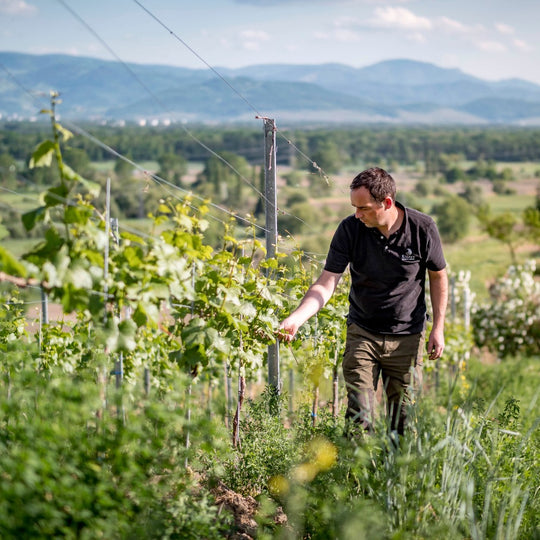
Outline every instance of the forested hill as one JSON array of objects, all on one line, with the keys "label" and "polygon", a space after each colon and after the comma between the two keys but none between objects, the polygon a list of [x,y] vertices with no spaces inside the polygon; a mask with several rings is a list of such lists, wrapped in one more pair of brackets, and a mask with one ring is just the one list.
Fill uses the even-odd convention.
[{"label": "forested hill", "polygon": [[435,124],[495,124],[540,125],[540,85],[517,79],[489,82],[456,70],[410,60],[391,60],[361,68],[355,68],[340,64],[302,65],[257,65],[238,69],[216,68],[236,91],[236,93],[210,69],[193,69],[157,65],[123,64],[99,59],[61,55],[30,55],[0,51],[0,63],[5,69],[0,71],[0,113],[3,119],[32,118],[46,102],[46,94],[53,89],[62,94],[62,115],[75,119],[127,121],[160,120],[219,123],[248,121],[254,118],[255,112],[276,118],[280,122],[356,123],[361,122]]}]

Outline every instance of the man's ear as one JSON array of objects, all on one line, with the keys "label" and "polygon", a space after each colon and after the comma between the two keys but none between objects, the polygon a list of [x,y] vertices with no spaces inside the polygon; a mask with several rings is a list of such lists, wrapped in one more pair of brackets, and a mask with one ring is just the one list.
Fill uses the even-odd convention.
[{"label": "man's ear", "polygon": [[393,206],[394,202],[392,198],[388,196],[384,199],[383,203],[385,211],[386,210],[390,209]]}]

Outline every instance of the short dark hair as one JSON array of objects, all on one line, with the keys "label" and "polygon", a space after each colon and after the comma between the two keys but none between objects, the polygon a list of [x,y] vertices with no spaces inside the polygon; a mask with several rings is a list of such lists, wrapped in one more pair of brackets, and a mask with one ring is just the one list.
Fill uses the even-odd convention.
[{"label": "short dark hair", "polygon": [[388,172],[381,168],[377,167],[373,167],[365,170],[358,174],[353,180],[350,185],[350,189],[354,190],[364,186],[368,190],[373,198],[377,202],[383,202],[386,197],[390,197],[395,201],[396,191],[396,185],[394,179]]}]

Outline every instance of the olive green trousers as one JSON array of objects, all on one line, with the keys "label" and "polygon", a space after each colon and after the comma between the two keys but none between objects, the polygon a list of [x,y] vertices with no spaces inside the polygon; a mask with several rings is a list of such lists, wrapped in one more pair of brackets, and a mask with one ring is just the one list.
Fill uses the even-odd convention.
[{"label": "olive green trousers", "polygon": [[408,335],[374,334],[353,323],[348,325],[346,345],[343,360],[343,372],[347,390],[348,405],[345,417],[347,421],[358,424],[370,432],[373,428],[375,408],[375,396],[381,378],[386,397],[387,410],[390,429],[402,434],[407,421],[408,406],[421,389],[422,379],[422,357],[425,346],[425,333]]}]

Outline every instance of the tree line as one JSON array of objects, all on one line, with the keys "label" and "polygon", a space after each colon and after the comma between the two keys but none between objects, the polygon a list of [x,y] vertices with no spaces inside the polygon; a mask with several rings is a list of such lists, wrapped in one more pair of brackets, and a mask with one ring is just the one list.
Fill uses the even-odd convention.
[{"label": "tree line", "polygon": [[[499,127],[396,127],[364,126],[343,128],[279,129],[277,161],[293,168],[282,175],[287,183],[281,195],[289,212],[279,218],[280,233],[298,234],[321,226],[321,220],[314,222],[309,197],[325,196],[333,187],[314,173],[322,171],[330,175],[340,172],[346,165],[359,167],[377,165],[393,170],[400,166],[413,166],[421,178],[413,192],[407,194],[403,203],[418,208],[417,197],[425,197],[442,188],[431,181],[436,177],[441,184],[464,183],[464,191],[457,197],[447,198],[433,209],[446,241],[455,241],[467,234],[469,207],[483,207],[480,188],[473,181],[483,178],[491,181],[495,193],[506,194],[512,191],[513,172],[509,167],[497,167],[497,162],[540,161],[540,129]],[[221,126],[190,126],[189,131],[179,126],[159,127],[133,126],[119,127],[93,125],[84,127],[106,145],[136,163],[151,161],[158,164],[154,172],[168,183],[157,186],[150,176],[135,170],[133,164],[110,154],[105,148],[82,136],[71,139],[63,149],[65,162],[85,178],[103,184],[107,176],[112,174],[112,214],[124,218],[144,218],[156,207],[165,190],[175,188],[188,189],[219,204],[234,209],[235,213],[262,216],[265,206],[256,192],[264,192],[264,144],[262,128]],[[31,123],[5,123],[0,126],[0,186],[22,192],[27,189],[40,189],[54,184],[59,174],[55,167],[33,168],[28,167],[31,154],[50,128],[45,122]],[[0,224],[12,238],[28,236],[14,210],[3,204],[0,210]],[[93,164],[115,160],[113,171],[101,172]],[[187,183],[188,164],[200,163],[199,173]],[[479,216],[486,229],[491,230],[489,212],[485,208]],[[508,243],[509,231],[516,235],[515,217],[508,224],[503,242]],[[537,227],[537,214],[523,221]],[[220,235],[210,228],[207,234],[216,238]],[[308,181],[309,191],[302,186]]]},{"label": "tree line", "polygon": [[[317,154],[329,163],[329,170],[344,163],[374,162],[382,159],[410,165],[420,161],[425,162],[428,173],[438,171],[440,154],[462,154],[465,159],[474,161],[478,159],[515,162],[540,160],[540,128],[508,127],[448,127],[372,126],[331,128],[327,127],[295,129],[281,129],[278,124],[279,133],[287,140],[278,137],[279,159],[288,161],[303,160],[287,141],[321,165],[313,156]],[[158,156],[169,153],[180,154],[189,161],[203,161],[208,158],[208,153],[199,142],[216,151],[229,151],[244,157],[249,163],[261,163],[263,152],[262,127],[193,126],[187,130],[178,126],[159,127],[135,126],[118,127],[91,125],[85,127],[97,138],[124,155],[131,155],[135,161],[155,160]],[[43,123],[11,123],[0,124],[0,155],[7,154],[18,160],[26,160],[47,131],[47,125]],[[78,137],[73,143],[74,147],[84,150],[91,161],[103,161],[111,158],[107,151],[84,137]],[[332,154],[339,160],[332,164]]]}]

